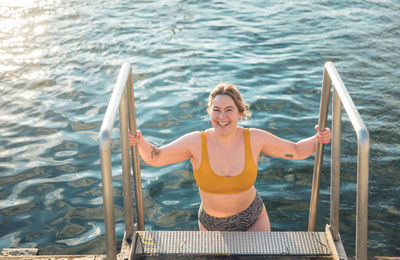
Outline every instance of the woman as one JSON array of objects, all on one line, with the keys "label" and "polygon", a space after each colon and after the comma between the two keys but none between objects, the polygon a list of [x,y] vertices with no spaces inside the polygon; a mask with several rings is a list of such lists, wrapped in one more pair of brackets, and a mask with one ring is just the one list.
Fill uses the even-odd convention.
[{"label": "woman", "polygon": [[246,129],[237,125],[240,119],[245,119],[251,115],[247,106],[238,90],[232,84],[220,84],[210,93],[208,107],[212,128],[202,132],[197,131],[189,133],[166,145],[159,148],[151,144],[142,136],[141,131],[137,131],[137,135],[129,135],[130,146],[138,145],[139,153],[144,161],[152,166],[161,166],[179,162],[190,159],[193,169],[195,179],[198,185],[201,198],[198,224],[201,231],[210,230],[233,231],[270,231],[270,223],[266,209],[254,186],[257,174],[257,169],[260,153],[273,157],[295,160],[305,159],[315,152],[317,142],[325,144],[330,142],[331,133],[328,128],[318,132],[313,136],[295,143],[280,138],[266,131],[254,128]]}]

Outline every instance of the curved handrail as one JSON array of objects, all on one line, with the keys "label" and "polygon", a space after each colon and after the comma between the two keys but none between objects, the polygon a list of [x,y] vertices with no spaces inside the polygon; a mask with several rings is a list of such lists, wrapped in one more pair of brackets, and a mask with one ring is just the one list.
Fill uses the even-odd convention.
[{"label": "curved handrail", "polygon": [[[358,148],[357,165],[357,180],[356,223],[356,259],[367,259],[367,241],[368,219],[368,186],[369,164],[369,134],[358,111],[355,106],[341,78],[332,62],[327,62],[324,67],[320,108],[319,120],[318,124],[321,130],[325,128],[327,119],[329,102],[330,87],[333,86],[332,111],[332,125],[331,178],[331,212],[330,225],[333,232],[334,239],[338,240],[339,234],[339,207],[340,185],[340,137],[341,107],[343,106],[357,135]],[[314,231],[316,219],[317,205],[319,190],[319,182],[322,160],[323,144],[317,144],[313,176],[313,182],[311,198],[308,231]]]},{"label": "curved handrail", "polygon": [[[115,121],[116,116],[119,108],[120,116],[120,132],[122,161],[123,183],[124,210],[125,218],[125,237],[130,238],[134,232],[132,197],[131,167],[129,155],[128,131],[136,134],[136,118],[134,100],[132,72],[131,65],[125,62],[122,66],[112,93],[99,133],[99,144],[102,174],[103,197],[105,220],[105,228],[107,255],[107,259],[116,259],[117,255],[116,248],[115,225],[114,214],[114,203],[112,183],[111,143],[111,136]],[[143,210],[139,160],[137,147],[135,146],[130,148],[135,176],[134,181],[136,198],[141,198],[136,203],[139,230],[144,230]]]}]

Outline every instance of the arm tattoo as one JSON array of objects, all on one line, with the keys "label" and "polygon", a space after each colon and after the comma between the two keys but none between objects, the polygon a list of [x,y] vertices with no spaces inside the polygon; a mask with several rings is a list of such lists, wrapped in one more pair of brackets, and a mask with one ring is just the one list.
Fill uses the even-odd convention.
[{"label": "arm tattoo", "polygon": [[153,158],[158,156],[160,153],[160,151],[156,146],[152,145],[151,150],[151,156],[152,160]]},{"label": "arm tattoo", "polygon": [[289,158],[293,158],[294,156],[295,155],[291,154],[287,153],[289,154],[285,154],[285,157]]}]

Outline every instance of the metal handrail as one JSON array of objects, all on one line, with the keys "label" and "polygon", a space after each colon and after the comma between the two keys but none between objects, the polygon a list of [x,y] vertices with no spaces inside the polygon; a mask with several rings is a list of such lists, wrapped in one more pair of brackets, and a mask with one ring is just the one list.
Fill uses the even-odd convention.
[{"label": "metal handrail", "polygon": [[[112,174],[111,151],[111,136],[115,121],[116,116],[119,108],[120,114],[120,133],[122,161],[123,183],[124,212],[125,216],[125,237],[130,239],[134,232],[132,197],[132,193],[131,168],[128,135],[128,131],[136,134],[136,117],[134,99],[132,69],[128,63],[124,63],[122,66],[112,93],[99,133],[99,144],[102,174],[103,197],[105,216],[105,228],[107,255],[107,259],[117,259],[114,212],[114,201],[112,189]],[[131,147],[131,159],[133,164],[134,174],[134,181],[136,201],[136,206],[138,222],[138,230],[144,230],[144,223],[139,158],[138,152],[136,146]]]},{"label": "metal handrail", "polygon": [[[341,117],[341,108],[343,106],[357,135],[358,148],[357,163],[357,190],[356,213],[356,259],[367,259],[367,241],[368,219],[368,186],[369,164],[369,134],[344,84],[333,63],[327,62],[324,67],[319,119],[319,129],[324,129],[326,126],[328,111],[330,92],[330,87],[333,86],[332,109],[332,135],[331,166],[331,193],[330,226],[335,240],[339,240],[339,207],[340,185],[340,139]],[[313,182],[310,207],[308,231],[314,231],[315,227],[318,197],[319,193],[319,182],[322,160],[323,144],[317,144],[313,176]]]}]

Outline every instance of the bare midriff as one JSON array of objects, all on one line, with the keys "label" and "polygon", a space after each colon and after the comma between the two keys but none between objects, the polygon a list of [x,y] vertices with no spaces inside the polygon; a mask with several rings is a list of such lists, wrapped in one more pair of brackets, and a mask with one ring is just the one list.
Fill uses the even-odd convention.
[{"label": "bare midriff", "polygon": [[243,211],[249,207],[253,201],[256,195],[256,190],[253,185],[251,188],[245,191],[240,193],[228,194],[215,194],[206,192],[199,190],[202,202],[202,206],[207,214],[217,217],[225,217],[233,215],[239,213]]}]

